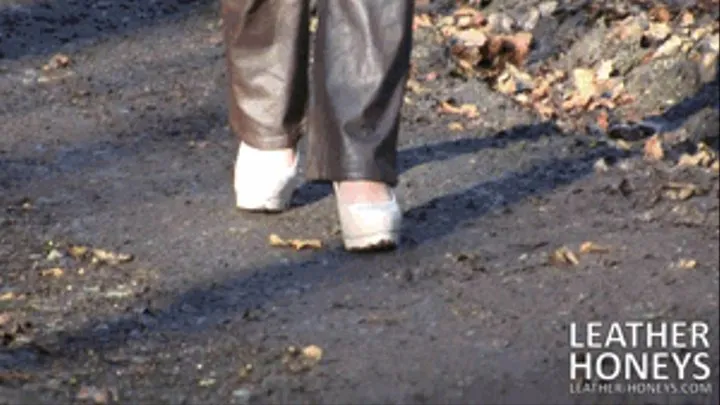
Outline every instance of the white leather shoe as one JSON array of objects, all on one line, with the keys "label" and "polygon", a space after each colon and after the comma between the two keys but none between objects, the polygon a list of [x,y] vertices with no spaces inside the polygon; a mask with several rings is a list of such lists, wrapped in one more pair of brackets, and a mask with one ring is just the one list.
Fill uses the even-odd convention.
[{"label": "white leather shoe", "polygon": [[298,174],[298,156],[296,155],[294,164],[290,167],[268,167],[267,156],[263,154],[268,152],[251,147],[245,144],[241,143],[238,150],[234,174],[234,187],[236,195],[236,204],[237,208],[250,211],[277,212],[285,210],[289,207],[293,194],[300,181]]},{"label": "white leather shoe", "polygon": [[382,250],[395,248],[399,242],[402,219],[402,213],[394,192],[390,190],[391,200],[377,203],[364,203],[342,204],[337,196],[338,192],[338,184],[334,184],[338,210],[344,245],[347,250],[356,251]]}]

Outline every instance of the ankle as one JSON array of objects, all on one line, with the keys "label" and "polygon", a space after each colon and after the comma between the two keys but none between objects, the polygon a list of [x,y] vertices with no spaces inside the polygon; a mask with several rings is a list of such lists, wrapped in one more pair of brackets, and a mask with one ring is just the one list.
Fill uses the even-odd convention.
[{"label": "ankle", "polygon": [[373,203],[380,203],[392,200],[392,189],[385,183],[376,181],[364,180],[348,180],[336,183],[336,188],[337,198],[344,204]]},{"label": "ankle", "polygon": [[257,167],[291,167],[295,164],[297,156],[295,149],[291,148],[273,149],[259,149],[243,143],[240,148],[240,158],[250,165],[263,165]]}]

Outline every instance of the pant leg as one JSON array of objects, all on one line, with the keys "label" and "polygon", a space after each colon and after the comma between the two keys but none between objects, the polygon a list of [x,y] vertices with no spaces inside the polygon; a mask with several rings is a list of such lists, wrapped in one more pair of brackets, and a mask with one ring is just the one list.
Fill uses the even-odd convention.
[{"label": "pant leg", "polygon": [[308,162],[307,175],[309,179],[336,181],[354,179],[377,180],[395,186],[397,182],[397,139],[412,46],[412,22],[414,7],[414,0],[319,0],[319,20],[313,70],[313,83],[314,101],[309,117]]},{"label": "pant leg", "polygon": [[301,135],[306,111],[308,92],[309,0],[221,0],[230,90],[229,113],[230,125],[241,141],[259,149],[274,149],[294,147]]}]

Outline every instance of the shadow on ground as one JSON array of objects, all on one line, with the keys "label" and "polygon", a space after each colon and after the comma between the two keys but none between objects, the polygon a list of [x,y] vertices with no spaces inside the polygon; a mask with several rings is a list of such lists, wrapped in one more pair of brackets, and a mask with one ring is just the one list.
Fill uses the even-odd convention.
[{"label": "shadow on ground", "polygon": [[28,56],[48,55],[67,45],[81,44],[85,41],[98,39],[112,35],[122,35],[135,30],[165,23],[173,19],[185,16],[191,13],[200,12],[206,7],[216,2],[209,0],[169,0],[126,2],[83,0],[26,1],[19,5],[17,0],[1,0],[0,5],[0,48],[0,59],[17,59]]}]

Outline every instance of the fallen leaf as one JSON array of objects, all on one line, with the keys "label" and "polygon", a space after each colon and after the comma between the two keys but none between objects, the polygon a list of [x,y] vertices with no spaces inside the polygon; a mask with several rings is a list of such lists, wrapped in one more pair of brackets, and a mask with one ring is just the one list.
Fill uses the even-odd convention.
[{"label": "fallen leaf", "polygon": [[433,81],[437,79],[439,75],[438,74],[437,72],[429,72],[431,73],[427,73],[424,78],[424,81]]},{"label": "fallen leaf", "polygon": [[26,373],[15,371],[0,371],[0,383],[26,382],[32,380],[32,376]]},{"label": "fallen leaf", "polygon": [[649,10],[648,14],[652,20],[659,22],[666,22],[670,21],[672,17],[669,11],[666,6],[662,5],[658,5]]},{"label": "fallen leaf", "polygon": [[43,66],[42,70],[47,71],[57,69],[64,68],[70,65],[71,60],[66,54],[59,53],[51,57],[51,58],[47,64]]},{"label": "fallen leaf", "polygon": [[60,277],[64,274],[64,270],[63,269],[58,267],[56,267],[47,269],[41,271],[41,275],[44,277],[49,277],[47,276],[54,277]]},{"label": "fallen leaf", "polygon": [[580,253],[586,254],[589,253],[605,253],[609,252],[609,248],[602,246],[590,241],[588,241],[581,244],[579,249]]},{"label": "fallen leaf", "polygon": [[646,159],[651,160],[662,160],[665,155],[662,142],[657,135],[654,135],[645,141],[644,150],[644,155]]},{"label": "fallen leaf", "polygon": [[408,79],[406,85],[407,90],[413,93],[418,94],[422,93],[427,91],[418,81],[413,79]]},{"label": "fallen leaf", "polygon": [[313,361],[317,362],[321,360],[323,354],[323,350],[319,347],[315,345],[310,345],[303,348],[302,353],[305,357]]},{"label": "fallen leaf", "polygon": [[533,104],[533,106],[540,116],[544,119],[546,119],[555,118],[556,114],[556,109],[546,103],[542,102],[538,103]]},{"label": "fallen leaf", "polygon": [[433,27],[433,24],[431,19],[429,15],[427,14],[422,14],[414,16],[413,21],[413,29]]},{"label": "fallen leaf", "polygon": [[477,27],[485,25],[487,22],[483,14],[478,10],[471,7],[461,7],[452,14],[455,18],[455,25],[459,28]]},{"label": "fallen leaf", "polygon": [[463,124],[459,122],[452,122],[448,124],[448,129],[450,129],[452,131],[461,131],[465,130],[465,128]]},{"label": "fallen leaf", "polygon": [[558,265],[577,265],[580,263],[576,255],[567,247],[563,246],[553,252],[550,258],[551,264]]},{"label": "fallen leaf", "polygon": [[596,123],[601,130],[605,132],[608,130],[609,124],[609,116],[606,110],[601,110],[598,114],[596,118]]},{"label": "fallen leaf", "polygon": [[92,252],[93,257],[92,261],[96,263],[103,263],[107,264],[114,265],[130,262],[134,259],[133,255],[124,253],[117,253],[102,249],[93,249]]},{"label": "fallen leaf", "polygon": [[473,104],[469,104],[455,105],[448,101],[441,101],[438,107],[438,111],[442,113],[450,114],[463,115],[469,118],[476,118],[479,116],[478,107]]},{"label": "fallen leaf", "polygon": [[1,327],[8,323],[12,320],[12,316],[9,313],[3,312],[4,313],[0,313],[0,327]]},{"label": "fallen leaf", "polygon": [[294,239],[285,240],[274,234],[269,235],[269,245],[276,247],[291,247],[296,250],[309,249],[320,249],[322,246],[322,242],[318,239],[308,239],[310,240]]},{"label": "fallen leaf", "polygon": [[511,60],[515,65],[519,67],[524,65],[531,48],[533,37],[532,33],[528,32],[520,32],[509,38],[510,42],[513,44],[514,48],[513,56]]},{"label": "fallen leaf", "polygon": [[562,105],[563,110],[568,111],[576,109],[583,109],[587,107],[591,100],[597,94],[597,87],[595,81],[595,72],[589,69],[577,68],[572,71],[572,79],[574,87],[576,91],[568,95]]},{"label": "fallen leaf", "polygon": [[632,145],[628,142],[624,140],[620,139],[619,139],[615,141],[615,146],[620,149],[623,150],[630,150],[632,149]]},{"label": "fallen leaf", "polygon": [[574,69],[572,73],[573,83],[578,93],[581,98],[589,100],[596,93],[595,78],[595,73],[589,69],[578,68]]},{"label": "fallen leaf", "polygon": [[614,70],[613,61],[611,60],[603,60],[599,65],[595,73],[596,79],[604,81],[609,79]]},{"label": "fallen leaf", "polygon": [[682,269],[692,269],[696,268],[697,264],[697,261],[693,259],[680,259],[678,263],[678,267]]},{"label": "fallen leaf", "polygon": [[678,165],[683,166],[691,166],[710,167],[717,159],[715,152],[704,144],[700,144],[698,147],[698,151],[694,154],[689,154],[685,153],[680,157],[678,161]]},{"label": "fallen leaf", "polygon": [[531,94],[531,95],[534,100],[538,100],[543,98],[549,95],[551,88],[552,83],[544,77],[540,77],[535,80]]},{"label": "fallen leaf", "polygon": [[682,39],[678,35],[673,35],[662,44],[652,55],[653,58],[659,58],[672,55],[678,52],[681,47],[683,43]]},{"label": "fallen leaf", "polygon": [[103,388],[99,388],[91,386],[82,386],[77,394],[76,398],[80,400],[90,400],[97,404],[106,404],[108,401],[108,390]]},{"label": "fallen leaf", "polygon": [[15,299],[15,294],[11,291],[9,292],[7,292],[1,295],[0,296],[0,301],[7,301]]},{"label": "fallen leaf", "polygon": [[484,31],[477,29],[469,29],[456,32],[453,36],[458,40],[466,47],[480,47],[486,44],[488,40],[488,36]]},{"label": "fallen leaf", "polygon": [[698,186],[694,184],[690,183],[671,182],[665,185],[666,190],[664,194],[668,199],[683,201],[697,195],[703,194],[703,190]]}]

